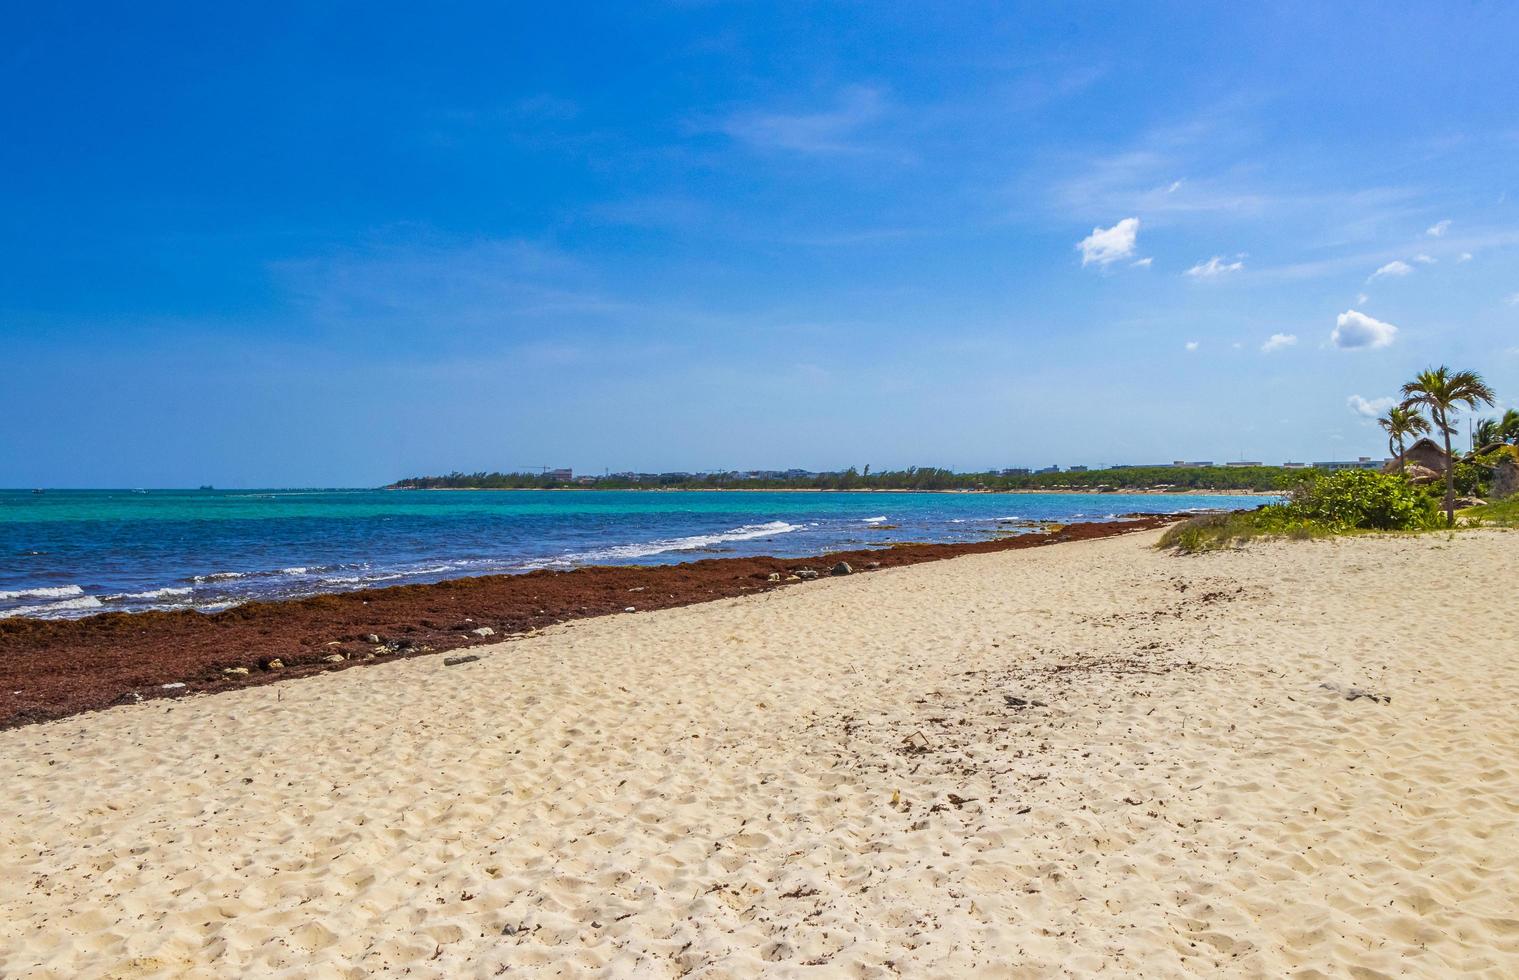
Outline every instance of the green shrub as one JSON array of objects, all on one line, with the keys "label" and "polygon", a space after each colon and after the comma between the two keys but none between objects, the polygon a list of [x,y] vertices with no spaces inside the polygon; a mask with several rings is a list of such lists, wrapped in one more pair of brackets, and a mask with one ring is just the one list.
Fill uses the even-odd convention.
[{"label": "green shrub", "polygon": [[1505,445],[1495,447],[1486,452],[1475,455],[1471,461],[1457,461],[1454,475],[1454,484],[1457,495],[1484,497],[1488,496],[1492,477],[1496,467],[1505,457],[1519,459],[1519,453],[1514,446]]},{"label": "green shrub", "polygon": [[1435,497],[1410,484],[1400,476],[1367,470],[1344,470],[1330,473],[1315,473],[1291,490],[1287,503],[1263,509],[1281,513],[1265,516],[1264,520],[1280,519],[1289,523],[1298,521],[1316,524],[1333,531],[1365,530],[1416,530],[1435,526],[1439,517]]},{"label": "green shrub", "polygon": [[1492,471],[1470,462],[1458,461],[1455,465],[1453,481],[1456,494],[1462,496],[1484,496]]}]

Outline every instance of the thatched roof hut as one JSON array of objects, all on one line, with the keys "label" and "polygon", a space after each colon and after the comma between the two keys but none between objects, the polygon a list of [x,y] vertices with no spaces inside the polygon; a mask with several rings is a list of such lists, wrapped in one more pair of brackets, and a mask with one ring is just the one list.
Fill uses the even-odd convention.
[{"label": "thatched roof hut", "polygon": [[[1416,465],[1444,474],[1449,458],[1443,448],[1427,436],[1406,447],[1402,457],[1409,467]],[[1394,473],[1400,471],[1399,458],[1393,458],[1384,465],[1383,472]]]}]

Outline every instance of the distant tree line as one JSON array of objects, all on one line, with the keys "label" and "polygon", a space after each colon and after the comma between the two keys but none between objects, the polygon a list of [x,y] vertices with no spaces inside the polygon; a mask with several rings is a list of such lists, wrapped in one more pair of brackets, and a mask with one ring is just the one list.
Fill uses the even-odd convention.
[{"label": "distant tree line", "polygon": [[791,477],[754,477],[741,474],[688,474],[676,473],[640,476],[612,475],[566,481],[542,474],[485,472],[409,477],[390,485],[392,489],[720,489],[909,490],[1115,490],[1169,487],[1181,490],[1237,490],[1276,491],[1302,479],[1301,471],[1263,465],[1259,467],[1138,467],[1004,475],[1000,472],[962,473],[931,466],[873,472],[869,467]]}]

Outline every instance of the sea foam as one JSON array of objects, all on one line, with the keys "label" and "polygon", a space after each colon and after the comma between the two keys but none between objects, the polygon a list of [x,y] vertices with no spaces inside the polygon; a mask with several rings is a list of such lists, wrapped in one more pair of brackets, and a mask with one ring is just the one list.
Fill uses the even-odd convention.
[{"label": "sea foam", "polygon": [[564,555],[558,558],[531,563],[528,568],[570,565],[642,558],[670,552],[693,551],[724,543],[756,539],[800,530],[801,526],[782,521],[773,521],[763,524],[747,525],[717,533],[659,540],[617,546]]},{"label": "sea foam", "polygon": [[7,610],[0,611],[0,618],[8,618],[24,616],[43,618],[51,618],[74,612],[99,608],[103,605],[100,600],[93,596],[83,595],[77,597],[44,604],[18,607]]},{"label": "sea foam", "polygon": [[83,595],[83,590],[78,584],[58,587],[43,587],[10,591],[0,591],[0,601],[5,601],[25,599],[56,599]]}]

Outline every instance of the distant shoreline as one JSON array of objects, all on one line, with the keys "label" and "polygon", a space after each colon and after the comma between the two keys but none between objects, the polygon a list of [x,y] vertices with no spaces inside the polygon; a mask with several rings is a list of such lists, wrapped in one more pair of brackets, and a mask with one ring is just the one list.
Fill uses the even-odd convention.
[{"label": "distant shoreline", "polygon": [[1165,496],[1281,496],[1281,491],[1245,489],[1216,489],[1212,488],[1155,490],[1134,488],[1103,490],[1087,488],[1052,489],[985,489],[840,488],[783,487],[775,488],[727,487],[600,487],[578,486],[542,487],[405,487],[390,485],[378,489],[389,491],[410,492],[424,491],[439,492],[627,492],[662,493],[793,493],[936,494],[1027,495],[1088,495],[1101,496],[1124,495]]}]

